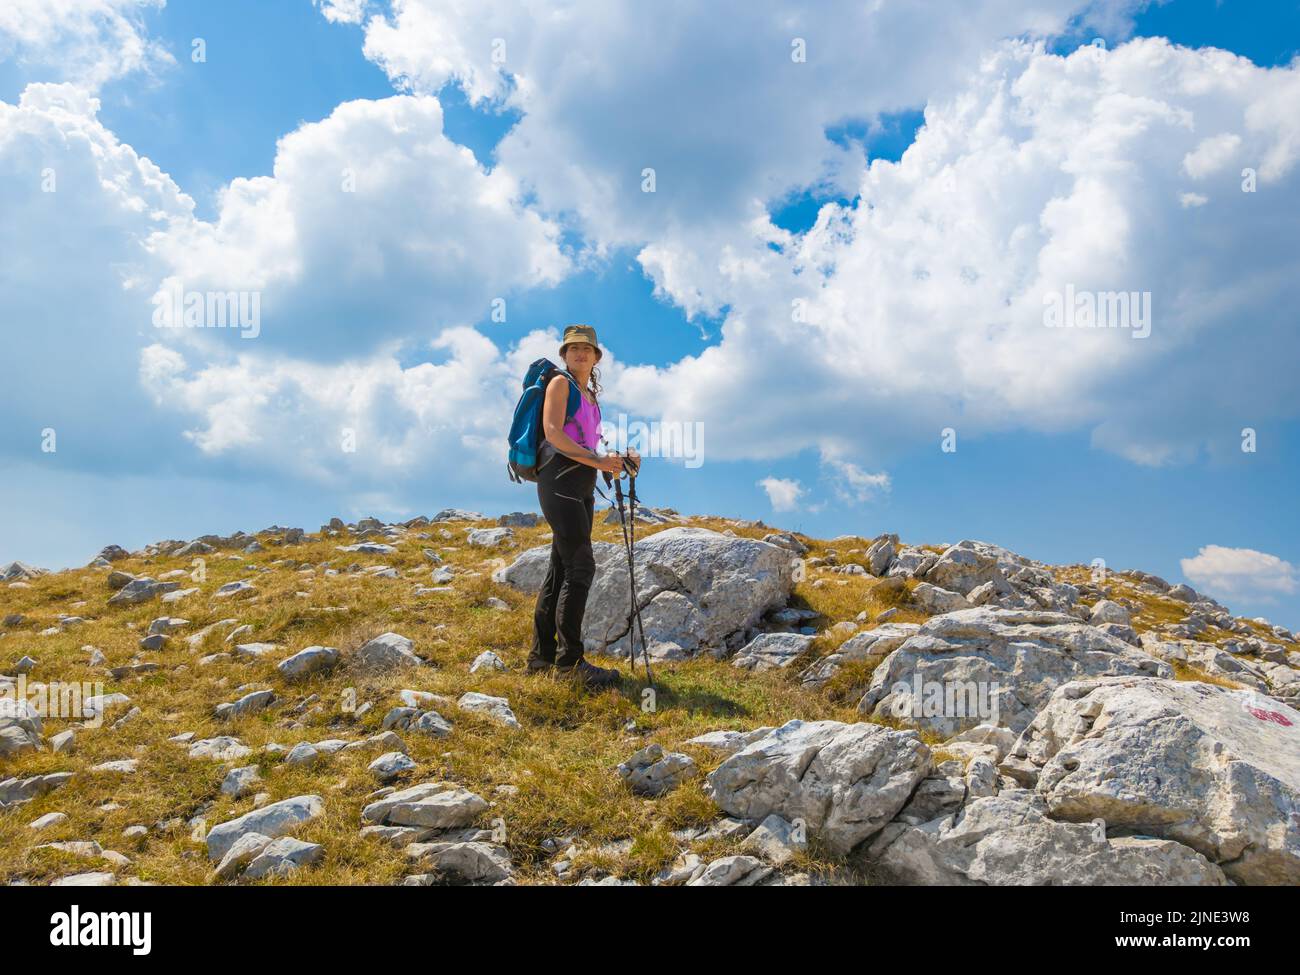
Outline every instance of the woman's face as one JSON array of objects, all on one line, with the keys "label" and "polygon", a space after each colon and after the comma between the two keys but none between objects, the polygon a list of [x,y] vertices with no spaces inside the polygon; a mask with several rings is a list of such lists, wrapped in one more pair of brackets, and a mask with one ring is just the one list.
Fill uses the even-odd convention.
[{"label": "woman's face", "polygon": [[591,346],[584,343],[572,343],[566,348],[564,357],[566,364],[571,371],[583,371],[591,369],[597,361],[595,351]]}]

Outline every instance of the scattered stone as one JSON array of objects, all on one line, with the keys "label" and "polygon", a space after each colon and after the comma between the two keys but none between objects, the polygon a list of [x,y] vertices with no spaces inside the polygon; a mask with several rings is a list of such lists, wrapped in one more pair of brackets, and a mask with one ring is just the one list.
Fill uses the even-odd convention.
[{"label": "scattered stone", "polygon": [[798,853],[807,849],[807,843],[800,830],[777,814],[770,814],[760,824],[745,840],[743,846],[755,852],[777,866],[782,866],[790,860]]},{"label": "scattered stone", "polygon": [[496,653],[489,651],[484,651],[475,658],[468,671],[472,674],[482,670],[494,670],[503,671],[507,669],[505,664]]},{"label": "scattered stone", "polygon": [[659,796],[676,788],[686,779],[694,775],[696,771],[695,763],[689,756],[681,753],[665,753],[660,745],[653,743],[638,751],[617,768],[618,773],[637,794]]},{"label": "scattered stone", "polygon": [[494,547],[512,542],[514,538],[514,530],[508,526],[486,529],[467,529],[467,543],[472,546],[483,547]]},{"label": "scattered stone", "polygon": [[472,884],[495,884],[509,879],[513,874],[513,867],[507,852],[500,846],[484,842],[439,842],[410,844],[406,850],[407,856],[442,877]]},{"label": "scattered stone", "polygon": [[397,667],[421,665],[424,661],[413,653],[413,641],[396,633],[388,632],[368,641],[354,653],[355,664],[363,669],[374,670],[387,670]]},{"label": "scattered stone", "polygon": [[519,728],[519,723],[506,698],[490,696],[476,692],[467,692],[457,701],[457,706],[462,710],[480,714],[497,723],[510,728]]},{"label": "scattered stone", "polygon": [[28,828],[35,830],[41,830],[58,825],[68,820],[67,814],[60,812],[51,812],[39,817],[28,824]]},{"label": "scattered stone", "polygon": [[266,708],[276,699],[273,690],[266,689],[249,693],[232,703],[225,703],[217,705],[213,712],[218,719],[224,720],[256,713]]},{"label": "scattered stone", "polygon": [[416,763],[405,754],[399,751],[384,753],[369,764],[368,769],[381,783],[387,784],[399,778],[417,767]]},{"label": "scattered stone", "polygon": [[292,681],[301,680],[311,676],[329,671],[339,662],[340,654],[336,648],[317,646],[310,646],[283,660],[277,665],[277,669],[286,680]]},{"label": "scattered stone", "polygon": [[220,861],[239,838],[248,833],[259,833],[272,838],[284,835],[303,822],[316,818],[324,814],[324,803],[319,795],[302,795],[270,804],[227,822],[215,826],[208,832],[206,840],[208,856],[212,859]]},{"label": "scattered stone", "polygon": [[243,744],[239,739],[228,736],[221,736],[213,738],[196,741],[191,744],[188,750],[188,757],[192,759],[209,759],[221,761],[236,761],[251,754],[252,750]]},{"label": "scattered stone", "polygon": [[743,647],[733,660],[733,666],[742,669],[760,672],[775,669],[785,668],[809,649],[814,637],[790,633],[767,633],[758,636]]},{"label": "scattered stone", "polygon": [[686,886],[752,886],[764,879],[772,873],[773,869],[754,857],[745,855],[723,857],[713,861],[693,879],[687,882]]},{"label": "scattered stone", "polygon": [[249,879],[257,879],[268,876],[282,876],[304,867],[316,864],[323,858],[324,849],[321,845],[302,841],[288,836],[283,836],[268,843],[248,865],[243,876]]},{"label": "scattered stone", "polygon": [[262,780],[257,766],[245,766],[233,769],[227,774],[221,786],[221,792],[236,799],[244,797],[255,792]]},{"label": "scattered stone", "polygon": [[8,696],[0,696],[0,756],[11,756],[42,749],[44,745],[42,720],[38,711],[26,700]]},{"label": "scattered stone", "polygon": [[213,594],[213,598],[220,599],[224,599],[255,593],[257,588],[248,580],[238,580],[224,585],[217,589]]},{"label": "scattered stone", "polygon": [[215,873],[218,880],[232,880],[272,842],[272,838],[257,832],[249,832],[238,837],[221,859]]}]

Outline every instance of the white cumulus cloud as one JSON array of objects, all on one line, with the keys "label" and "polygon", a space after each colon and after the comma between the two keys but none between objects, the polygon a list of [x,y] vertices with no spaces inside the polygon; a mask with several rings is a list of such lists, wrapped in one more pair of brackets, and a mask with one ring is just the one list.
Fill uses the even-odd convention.
[{"label": "white cumulus cloud", "polygon": [[0,7],[0,60],[14,59],[22,70],[42,76],[32,80],[73,82],[93,89],[129,73],[175,62],[172,57],[159,43],[149,37],[142,18],[146,10],[162,8],[167,0],[6,0]]},{"label": "white cumulus cloud", "polygon": [[806,494],[806,490],[797,480],[778,478],[769,476],[757,482],[764,490],[774,511],[783,512],[798,510],[800,498]]},{"label": "white cumulus cloud", "polygon": [[1195,557],[1181,559],[1182,573],[1198,588],[1218,598],[1243,598],[1271,602],[1279,596],[1291,595],[1300,590],[1300,583],[1295,566],[1277,556],[1247,548],[1234,548],[1210,544],[1202,547]]}]

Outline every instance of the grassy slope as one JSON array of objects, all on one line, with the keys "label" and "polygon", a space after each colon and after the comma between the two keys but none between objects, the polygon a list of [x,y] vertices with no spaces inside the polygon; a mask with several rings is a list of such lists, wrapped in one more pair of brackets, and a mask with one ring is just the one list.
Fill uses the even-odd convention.
[{"label": "grassy slope", "polygon": [[[630,852],[584,854],[577,866],[646,879],[678,854],[671,830],[708,824],[719,814],[697,780],[656,801],[634,797],[613,772],[616,765],[651,739],[670,749],[707,730],[777,725],[792,718],[858,720],[855,704],[871,672],[851,665],[820,691],[803,690],[796,680],[801,664],[779,673],[750,674],[708,657],[656,667],[661,692],[654,712],[641,709],[641,680],[625,680],[620,690],[588,695],[557,679],[524,675],[533,599],[490,580],[491,571],[527,547],[545,543],[546,528],[518,529],[511,551],[488,551],[463,544],[465,522],[414,528],[392,556],[341,553],[335,547],[357,540],[346,536],[288,547],[271,545],[256,555],[210,554],[201,593],[166,608],[157,600],[135,607],[108,607],[105,572],[83,569],[42,576],[25,588],[0,588],[0,616],[22,612],[28,619],[0,639],[0,668],[9,671],[25,652],[39,661],[30,680],[103,681],[105,692],[121,691],[144,713],[119,730],[89,729],[56,718],[46,721],[45,734],[77,728],[72,754],[32,753],[0,762],[0,778],[67,770],[79,773],[63,788],[0,815],[0,879],[45,882],[76,871],[111,869],[103,863],[32,847],[55,840],[95,840],[132,858],[117,874],[170,884],[211,883],[211,864],[184,822],[200,811],[210,826],[253,809],[252,797],[233,801],[218,791],[228,765],[187,758],[186,749],[165,739],[187,730],[199,738],[234,734],[255,751],[239,764],[259,763],[270,802],[309,792],[322,795],[327,813],[294,833],[327,848],[321,866],[264,883],[392,883],[411,871],[400,850],[358,835],[360,810],[377,785],[365,768],[377,751],[340,753],[311,768],[285,766],[260,746],[375,735],[402,688],[456,697],[469,690],[507,697],[523,727],[513,732],[456,709],[439,709],[455,726],[449,738],[433,739],[413,731],[400,733],[418,767],[406,782],[442,779],[458,782],[493,802],[482,825],[500,818],[521,882],[553,883],[542,839],[573,835],[586,850],[619,839],[632,838]],[[273,665],[291,653],[318,643],[348,652],[387,629],[404,634],[434,667],[362,678],[345,667],[302,683],[285,684]],[[872,594],[878,580],[814,569],[796,587],[792,604],[817,609],[826,625],[889,606]],[[202,647],[190,650],[183,637],[229,616],[254,627],[240,642],[278,643],[280,651],[258,660],[231,658],[200,667],[197,658],[224,650],[224,630],[211,633]],[[273,687],[280,701],[266,712],[224,723],[211,716],[216,703],[238,699],[242,685]],[[161,665],[153,674],[116,681],[87,664],[86,644],[102,649],[110,667],[140,659]],[[140,652],[137,644],[152,619],[169,613],[191,621],[157,653]],[[426,546],[456,570],[453,593],[414,596],[416,584],[430,585]],[[341,570],[352,563],[393,566],[402,579],[296,570],[328,561]],[[131,558],[114,567],[151,576],[192,565],[185,558]],[[258,594],[230,601],[208,598],[221,584],[238,579],[254,579]],[[494,650],[511,670],[469,675],[469,663],[483,650]],[[136,774],[90,773],[92,765],[126,757],[140,760]],[[61,612],[88,618],[56,635],[38,636]],[[68,814],[65,823],[37,832],[26,824],[52,810]],[[840,562],[861,561],[862,542],[836,542]],[[811,655],[832,651],[848,635],[821,633]],[[356,703],[375,703],[360,719],[340,707],[354,687]],[[735,851],[735,843],[713,841],[695,850],[709,856]],[[704,773],[716,766],[719,757],[687,745]],[[597,519],[596,540],[620,541],[619,529]],[[151,828],[147,836],[128,841],[121,830],[136,823]],[[288,712],[314,693],[320,706],[295,717]],[[721,519],[695,518],[691,524],[722,530],[732,526]],[[897,620],[921,622],[925,615],[904,605]],[[509,612],[483,606],[490,595],[507,601]],[[833,546],[813,540],[808,557],[823,555]],[[815,869],[823,860],[815,849],[799,866]],[[768,530],[736,528],[737,534],[761,538]],[[180,826],[159,832],[154,824],[178,818]]]}]

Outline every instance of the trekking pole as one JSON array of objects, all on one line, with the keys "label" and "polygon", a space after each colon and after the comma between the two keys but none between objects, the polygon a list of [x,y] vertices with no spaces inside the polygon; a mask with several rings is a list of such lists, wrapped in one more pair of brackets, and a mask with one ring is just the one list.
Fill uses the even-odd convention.
[{"label": "trekking pole", "polygon": [[625,511],[624,496],[621,486],[621,478],[613,478],[609,472],[605,472],[606,485],[614,488],[617,509],[619,513],[621,530],[629,565],[630,609],[628,619],[629,657],[634,675],[636,644],[639,630],[643,659],[648,682],[653,689],[654,685],[644,633],[644,628],[637,602],[634,563],[634,554]]},{"label": "trekking pole", "polygon": [[[636,474],[629,471],[629,490],[628,494],[629,506],[629,539],[630,569],[631,573],[631,555],[634,551],[635,537],[635,523],[637,499],[636,490]],[[644,634],[644,628],[638,605],[635,609],[636,622],[639,629],[643,653],[643,659],[647,675],[647,680],[652,689],[654,686],[647,646]]]}]

